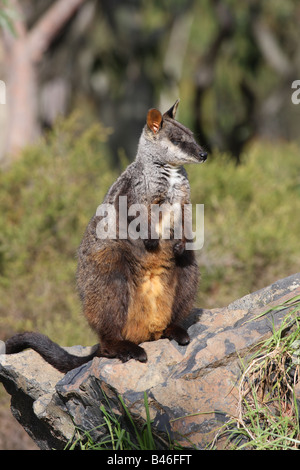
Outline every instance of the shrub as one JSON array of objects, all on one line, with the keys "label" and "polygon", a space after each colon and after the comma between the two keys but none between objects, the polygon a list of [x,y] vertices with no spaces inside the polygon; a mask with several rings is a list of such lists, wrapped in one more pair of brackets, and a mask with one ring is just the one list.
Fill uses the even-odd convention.
[{"label": "shrub", "polygon": [[237,167],[227,155],[214,155],[203,165],[196,166],[189,172],[194,203],[205,203],[205,237],[204,248],[197,253],[202,274],[202,304],[212,307],[225,305],[236,298],[263,287],[276,280],[298,271],[300,254],[299,245],[300,221],[299,213],[300,207],[300,170],[299,147],[295,144],[258,141],[253,143],[244,155],[242,164]]},{"label": "shrub", "polygon": [[108,130],[99,125],[86,128],[79,115],[73,115],[69,120],[58,122],[54,130],[37,144],[25,150],[20,160],[13,164],[9,170],[0,173],[0,195],[2,209],[0,215],[0,294],[1,298],[0,317],[1,332],[6,335],[21,329],[38,329],[64,344],[84,340],[87,336],[87,328],[81,328],[84,324],[84,320],[80,318],[80,307],[75,287],[76,252],[86,226],[116,175],[109,165],[109,157],[105,143],[107,138]]}]

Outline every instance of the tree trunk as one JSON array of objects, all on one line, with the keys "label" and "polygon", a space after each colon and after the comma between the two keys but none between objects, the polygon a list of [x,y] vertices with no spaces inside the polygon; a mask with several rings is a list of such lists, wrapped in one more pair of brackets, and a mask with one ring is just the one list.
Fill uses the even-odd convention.
[{"label": "tree trunk", "polygon": [[4,152],[2,156],[7,161],[17,157],[21,149],[32,142],[39,133],[37,114],[37,90],[35,65],[42,59],[44,53],[60,30],[86,0],[57,0],[44,14],[31,29],[27,31],[20,4],[18,0],[11,0],[12,6],[16,12],[16,19],[14,23],[15,36],[6,31],[5,35],[6,61],[8,69],[6,80],[7,90],[6,96],[7,118]]}]

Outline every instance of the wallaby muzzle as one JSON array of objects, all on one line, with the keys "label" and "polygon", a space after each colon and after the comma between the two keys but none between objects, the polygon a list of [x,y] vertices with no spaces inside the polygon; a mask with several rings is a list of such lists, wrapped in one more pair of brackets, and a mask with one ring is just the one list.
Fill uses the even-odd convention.
[{"label": "wallaby muzzle", "polygon": [[205,162],[207,159],[207,152],[201,151],[199,154],[199,159],[201,162]]}]

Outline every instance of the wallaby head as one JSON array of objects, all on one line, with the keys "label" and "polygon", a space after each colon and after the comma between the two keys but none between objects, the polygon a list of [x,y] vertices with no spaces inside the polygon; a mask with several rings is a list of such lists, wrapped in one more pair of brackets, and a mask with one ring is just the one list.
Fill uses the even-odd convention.
[{"label": "wallaby head", "polygon": [[147,123],[143,131],[140,142],[140,147],[145,156],[145,150],[148,158],[152,158],[157,163],[170,165],[175,167],[191,163],[200,163],[206,161],[207,154],[201,146],[197,144],[190,130],[175,120],[175,117],[179,102],[178,99],[173,106],[168,111],[163,114],[158,110],[153,108],[148,111],[147,118]]}]

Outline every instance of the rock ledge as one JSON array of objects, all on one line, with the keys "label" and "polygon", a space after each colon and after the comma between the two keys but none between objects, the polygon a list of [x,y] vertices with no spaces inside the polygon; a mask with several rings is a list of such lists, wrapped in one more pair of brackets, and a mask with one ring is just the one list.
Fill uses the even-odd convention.
[{"label": "rock ledge", "polygon": [[[184,446],[189,446],[191,442],[201,449],[211,442],[217,430],[229,416],[236,415],[237,399],[237,382],[241,373],[240,357],[246,357],[256,344],[269,336],[272,331],[272,320],[277,328],[288,310],[273,311],[259,318],[255,317],[272,306],[278,305],[300,294],[300,272],[234,302],[227,307],[210,310],[194,310],[189,331],[191,342],[187,347],[180,347],[176,343],[163,340],[143,344],[148,356],[148,362],[144,364],[132,360],[124,364],[116,360],[97,358],[87,364],[64,375],[45,363],[39,355],[30,349],[15,355],[1,354],[5,351],[0,342],[0,379],[11,396],[11,412],[41,449],[62,449],[73,439],[76,427],[89,432],[95,441],[101,440],[105,432],[104,427],[98,427],[105,421],[99,405],[109,406],[123,420],[123,412],[118,396],[120,394],[135,420],[139,423],[145,419],[144,400],[144,390],[147,394],[154,430],[158,440],[166,431]],[[86,355],[92,349],[75,346],[69,349],[73,354]]]}]

